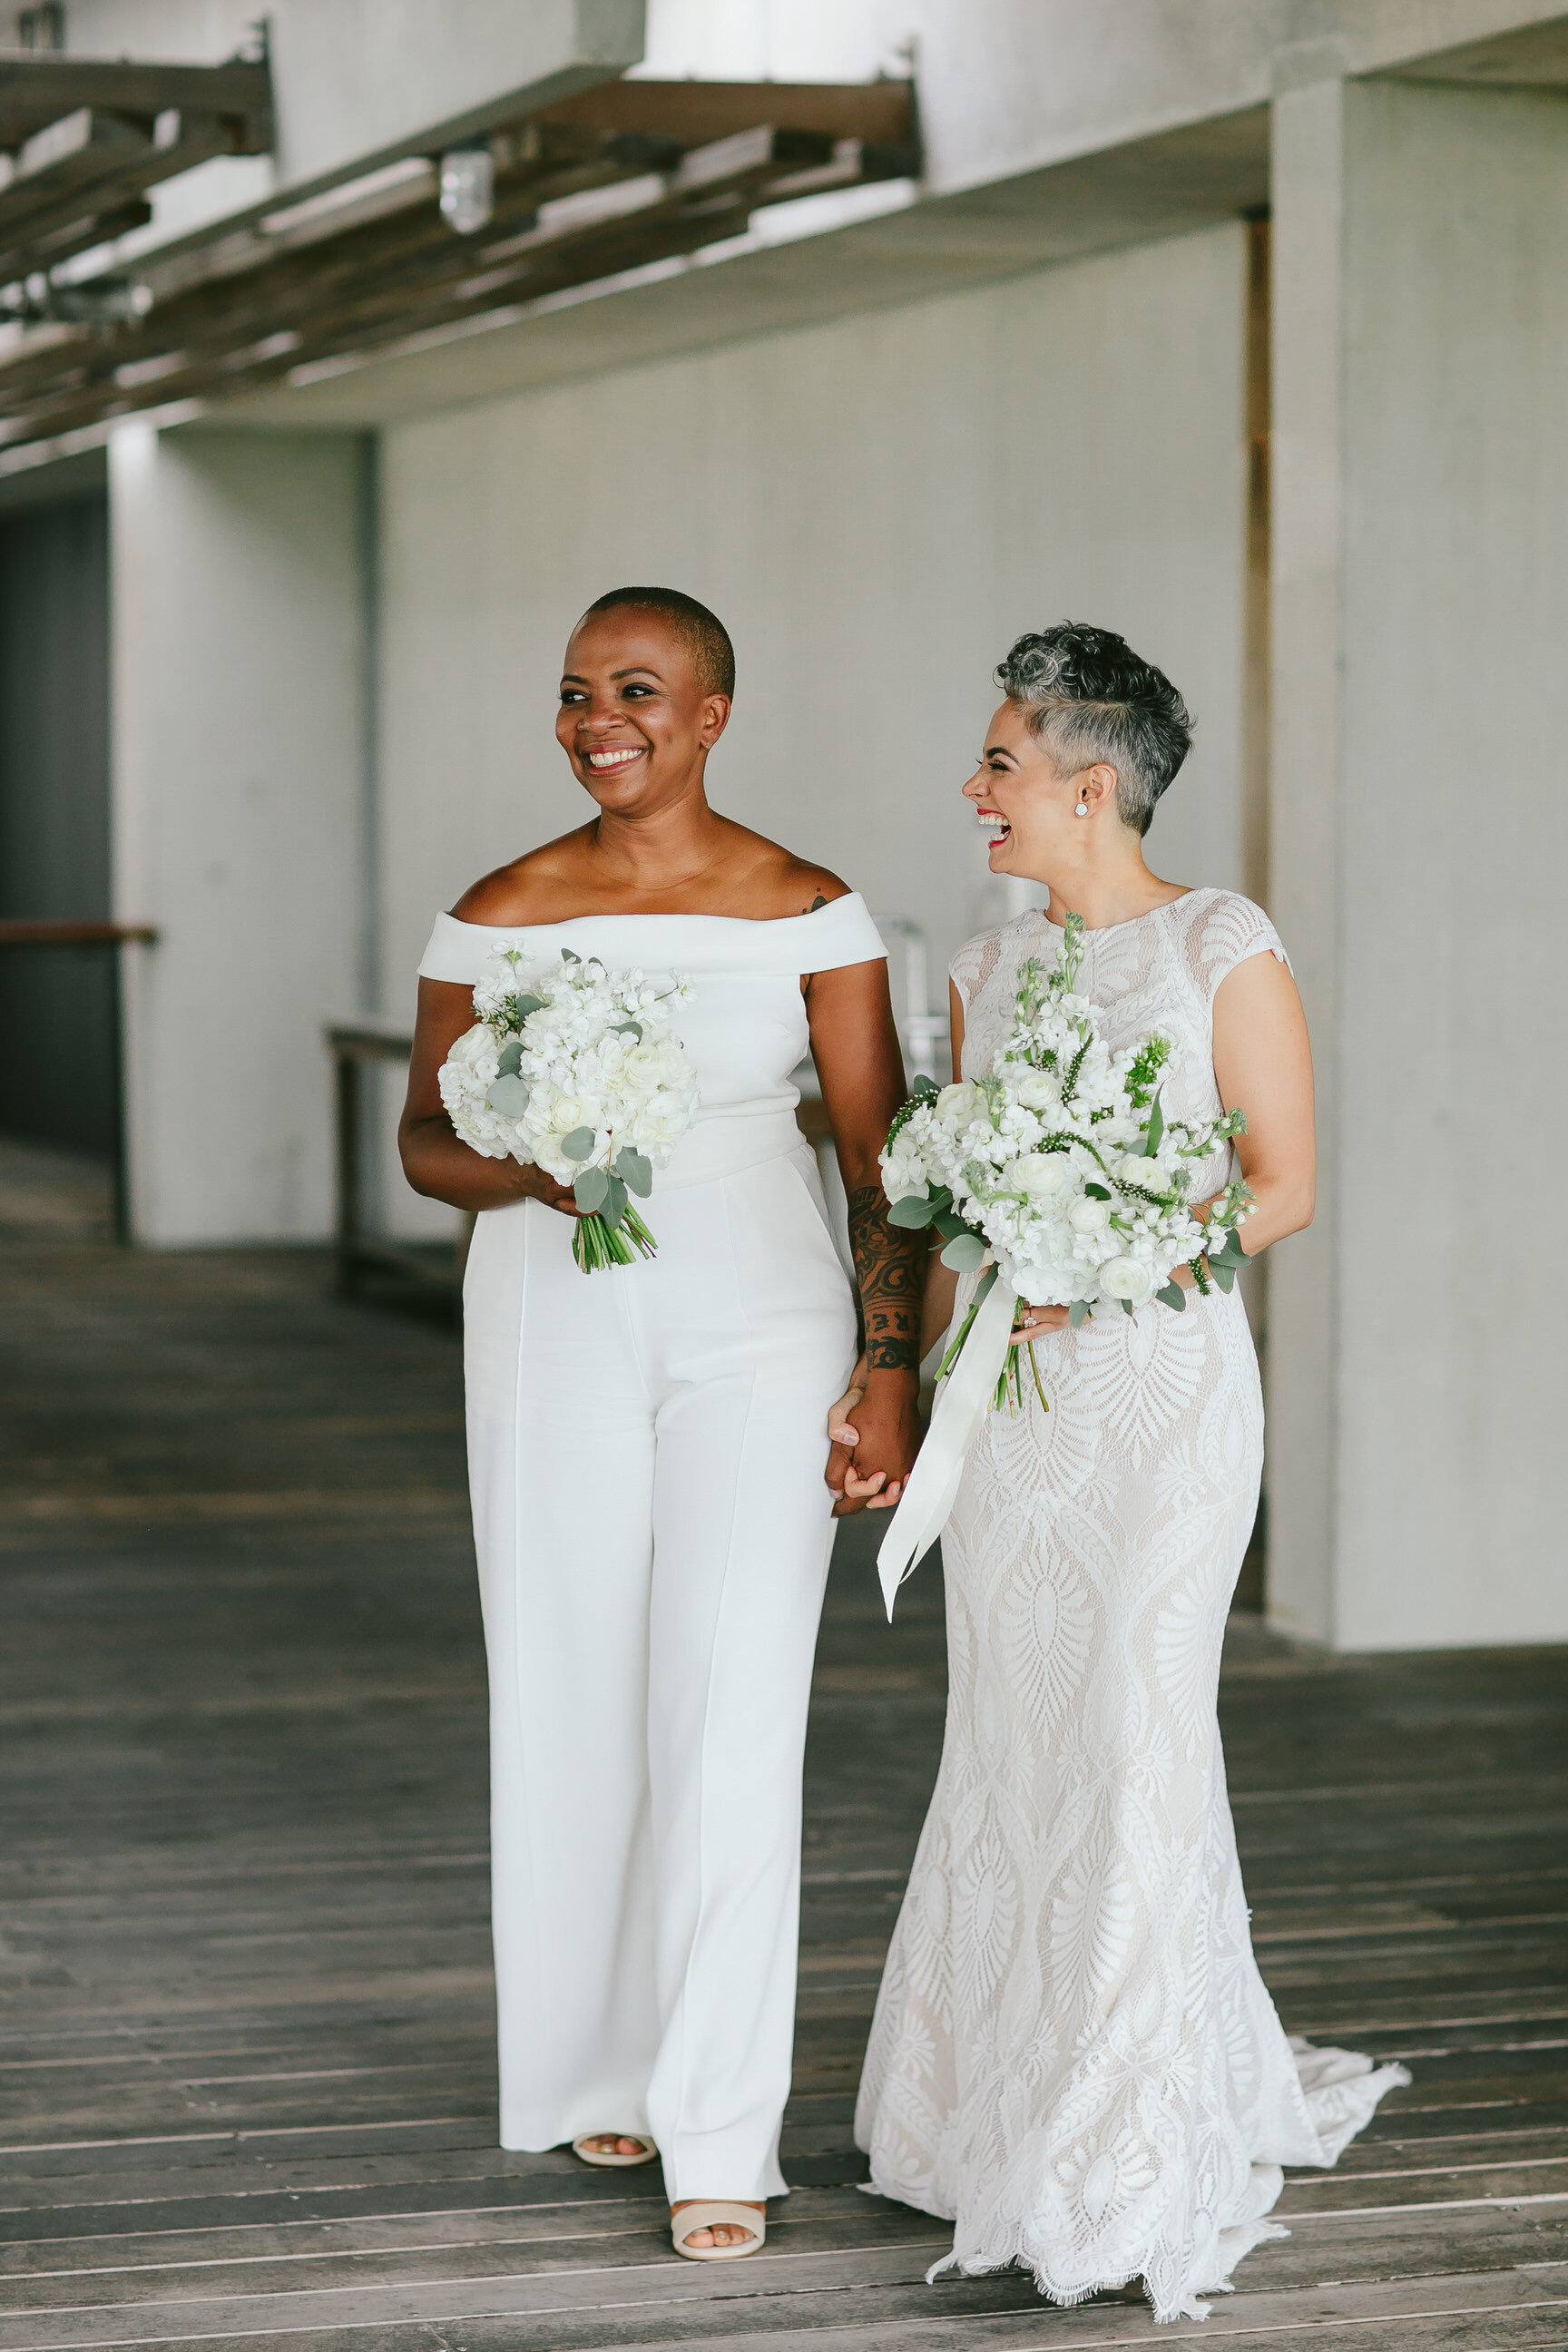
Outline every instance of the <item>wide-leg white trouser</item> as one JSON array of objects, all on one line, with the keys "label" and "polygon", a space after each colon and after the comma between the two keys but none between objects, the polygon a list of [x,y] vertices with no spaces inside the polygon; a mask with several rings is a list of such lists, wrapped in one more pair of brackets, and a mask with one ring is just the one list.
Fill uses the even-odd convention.
[{"label": "wide-leg white trouser", "polygon": [[498,1979],[501,2145],[537,2151],[589,2131],[649,2132],[659,2144],[671,2197],[757,2198],[784,2192],[777,2142],[790,2080],[797,1942],[802,1757],[810,1676],[831,1540],[824,1418],[852,1365],[856,1330],[848,1286],[824,1221],[813,1158],[805,1146],[737,1174],[656,1194],[647,1213],[659,1245],[656,1260],[584,1276],[571,1258],[569,1220],[531,1202],[480,1214],[464,1287],[470,1472],[490,1682],[494,1939]]}]

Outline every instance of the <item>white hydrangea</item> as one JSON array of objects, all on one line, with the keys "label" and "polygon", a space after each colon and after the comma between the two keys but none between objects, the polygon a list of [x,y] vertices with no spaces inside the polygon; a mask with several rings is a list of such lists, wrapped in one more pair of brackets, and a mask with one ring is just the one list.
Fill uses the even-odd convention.
[{"label": "white hydrangea", "polygon": [[441,1097],[459,1138],[483,1155],[537,1163],[562,1182],[574,1182],[590,1169],[611,1171],[628,1151],[658,1168],[689,1128],[700,1101],[696,1072],[686,1049],[670,1026],[669,1007],[690,1000],[691,983],[676,974],[662,987],[636,968],[618,971],[567,955],[531,961],[520,941],[504,943],[487,961],[473,990],[478,1023],[455,1042],[438,1076]]},{"label": "white hydrangea", "polygon": [[[900,1222],[934,1224],[957,1265],[994,1264],[1018,1297],[1032,1303],[1136,1310],[1168,1285],[1174,1269],[1205,1253],[1206,1231],[1188,1208],[1194,1171],[1246,1124],[1237,1116],[1197,1124],[1165,1119],[1158,1091],[1178,1061],[1174,1038],[1158,1030],[1113,1051],[1103,1037],[1101,1011],[1073,991],[1082,950],[1082,922],[1072,917],[1054,971],[1034,961],[1020,971],[1015,1026],[985,1076],[921,1094],[900,1113],[882,1158],[883,1185],[890,1202],[907,1204]],[[1246,1187],[1232,1185],[1219,1206],[1226,1228],[1247,1213]]]}]

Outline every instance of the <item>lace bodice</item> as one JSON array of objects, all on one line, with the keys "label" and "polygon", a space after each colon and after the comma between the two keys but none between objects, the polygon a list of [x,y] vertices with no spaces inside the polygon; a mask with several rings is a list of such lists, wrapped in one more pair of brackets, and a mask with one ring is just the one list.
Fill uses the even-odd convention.
[{"label": "lace bodice", "polygon": [[[1237,893],[1201,887],[1131,920],[1086,932],[1078,991],[1107,1012],[1110,1043],[1120,1045],[1157,1026],[1175,1035],[1180,1054],[1167,1078],[1162,1098],[1170,1115],[1199,1120],[1217,1117],[1224,1108],[1213,1070],[1212,1009],[1218,986],[1239,963],[1264,950],[1288,961],[1275,929],[1262,909]],[[969,1077],[985,1073],[1012,1026],[1018,971],[1031,955],[1053,964],[1063,935],[1038,912],[1030,911],[1001,928],[976,936],[957,952],[950,970],[965,1008],[962,1073]],[[1194,1171],[1194,1199],[1221,1190],[1231,1172],[1228,1151]]]}]

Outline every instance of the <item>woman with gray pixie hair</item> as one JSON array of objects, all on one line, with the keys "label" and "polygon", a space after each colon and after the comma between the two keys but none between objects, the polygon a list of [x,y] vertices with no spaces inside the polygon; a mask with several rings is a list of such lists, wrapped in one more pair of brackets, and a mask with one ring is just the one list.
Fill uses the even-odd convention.
[{"label": "woman with gray pixie hair", "polygon": [[[1034,1340],[1048,1412],[1026,1380],[1021,1414],[990,1413],[972,1444],[943,1539],[951,1681],[942,1767],[881,1985],[856,2120],[877,2191],[957,2222],[950,2265],[972,2273],[1023,2263],[1057,2304],[1140,2279],[1159,2320],[1202,2316],[1242,2254],[1267,2235],[1284,2164],[1329,2166],[1405,2070],[1287,2041],[1252,1955],[1218,1738],[1215,1696],[1226,1614],[1256,1513],[1263,1453],[1258,1367],[1239,1294],[1197,1290],[1184,1267],[1185,1312],[1157,1302],[1070,1328],[1066,1307],[1022,1308],[1017,1338]],[[1305,1022],[1282,946],[1264,912],[1232,891],[1163,882],[1144,863],[1142,836],[1187,751],[1193,721],[1174,687],[1110,631],[1066,623],[1018,639],[994,675],[1005,694],[965,793],[987,838],[991,870],[1047,885],[1048,906],[968,942],[951,967],[954,1078],[985,1074],[1011,1029],[1020,966],[1054,954],[1069,910],[1087,927],[1078,991],[1103,1008],[1113,1049],[1158,1026],[1178,1042],[1162,1098],[1168,1116],[1201,1122],[1239,1105],[1247,1129],[1193,1176],[1199,1216],[1239,1169],[1257,1202],[1240,1234],[1250,1255],[1307,1224],[1313,1204],[1313,1085]],[[973,1291],[931,1256],[921,1346],[927,1352]],[[853,1387],[829,1427],[838,1446],[853,1444]]]}]

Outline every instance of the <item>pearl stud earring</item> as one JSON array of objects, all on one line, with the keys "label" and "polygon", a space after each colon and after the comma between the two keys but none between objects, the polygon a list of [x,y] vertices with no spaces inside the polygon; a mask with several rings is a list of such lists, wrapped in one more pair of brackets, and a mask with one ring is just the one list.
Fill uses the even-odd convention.
[{"label": "pearl stud earring", "polygon": [[1080,799],[1075,809],[1075,816],[1082,817],[1088,814],[1087,803]]}]

